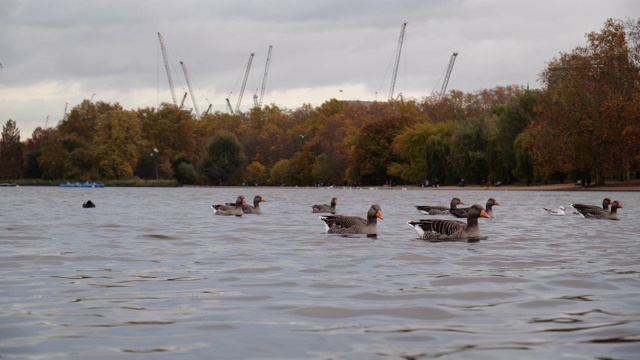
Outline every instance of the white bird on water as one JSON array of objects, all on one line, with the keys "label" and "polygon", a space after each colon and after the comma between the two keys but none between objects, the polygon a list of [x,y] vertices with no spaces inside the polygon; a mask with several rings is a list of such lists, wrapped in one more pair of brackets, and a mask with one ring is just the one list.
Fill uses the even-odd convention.
[{"label": "white bird on water", "polygon": [[544,208],[545,212],[546,210],[548,214],[556,216],[560,216],[565,215],[565,210],[564,206],[560,206],[558,209],[554,209]]}]

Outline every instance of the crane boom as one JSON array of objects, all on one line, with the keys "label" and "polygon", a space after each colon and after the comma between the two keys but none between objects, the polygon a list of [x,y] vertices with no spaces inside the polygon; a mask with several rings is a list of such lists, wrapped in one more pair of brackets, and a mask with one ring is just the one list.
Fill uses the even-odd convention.
[{"label": "crane boom", "polygon": [[169,84],[173,101],[175,106],[177,106],[177,102],[174,89],[173,81],[171,76],[170,67],[167,54],[162,35],[158,31],[158,35],[160,43],[164,61],[165,66]]},{"label": "crane boom", "polygon": [[262,86],[260,95],[257,107],[261,107],[263,102],[263,99],[265,91],[268,73],[271,57],[273,45],[269,45],[268,53],[262,82]]},{"label": "crane boom", "polygon": [[184,103],[188,94],[189,93],[185,92],[180,104],[179,108],[182,109],[184,107]]},{"label": "crane boom", "polygon": [[234,114],[233,108],[230,102],[229,98],[226,98],[227,108],[229,113],[232,115]]},{"label": "crane boom", "polygon": [[188,73],[187,68],[184,62],[180,61],[180,63],[183,69],[184,74],[191,97],[193,104],[196,116],[199,116],[200,113],[197,105],[194,92],[191,85],[190,78]]},{"label": "crane boom", "polygon": [[397,46],[396,53],[394,68],[392,76],[390,89],[389,96],[389,100],[393,99],[393,95],[397,76],[401,54],[403,43],[405,30],[407,23],[406,21],[402,26],[400,35]]},{"label": "crane boom", "polygon": [[446,90],[455,61],[456,58],[458,54],[457,52],[454,52],[451,57],[446,73],[444,81],[439,95],[439,99],[442,99],[445,95]]},{"label": "crane boom", "polygon": [[254,55],[254,53],[251,53],[248,61],[243,82],[239,95],[235,110],[235,113],[238,113],[241,103],[243,95],[246,85],[251,66]]},{"label": "crane boom", "polygon": [[67,100],[65,106],[63,116],[63,120],[66,120],[67,116],[67,111],[69,103],[69,100]]}]

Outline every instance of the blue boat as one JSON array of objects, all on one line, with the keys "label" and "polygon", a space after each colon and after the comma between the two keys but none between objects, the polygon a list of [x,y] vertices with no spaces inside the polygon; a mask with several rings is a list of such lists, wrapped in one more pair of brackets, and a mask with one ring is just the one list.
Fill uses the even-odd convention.
[{"label": "blue boat", "polygon": [[59,187],[74,187],[93,188],[104,187],[105,185],[101,183],[89,182],[82,183],[78,182],[72,183],[68,182],[59,184]]}]

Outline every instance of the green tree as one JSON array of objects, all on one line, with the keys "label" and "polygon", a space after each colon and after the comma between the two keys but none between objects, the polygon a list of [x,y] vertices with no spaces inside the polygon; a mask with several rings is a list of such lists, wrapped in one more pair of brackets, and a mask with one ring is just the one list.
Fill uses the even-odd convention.
[{"label": "green tree", "polygon": [[[529,125],[535,117],[535,113],[534,108],[539,91],[537,90],[526,90],[519,97],[516,102],[505,106],[498,112],[493,131],[489,136],[488,141],[488,150],[492,152],[492,157],[489,161],[490,178],[495,181],[502,181],[509,184],[519,177],[519,174],[526,174],[532,171],[521,168],[517,171],[518,166],[516,156],[516,139]],[[521,157],[520,166],[525,166],[523,160]],[[530,164],[530,159],[526,161]]]},{"label": "green tree", "polygon": [[24,166],[25,162],[24,157],[23,146],[20,140],[20,131],[17,127],[15,121],[9,119],[3,127],[2,136],[0,140],[0,179],[18,179],[23,177],[24,173]]},{"label": "green tree", "polygon": [[406,181],[417,183],[426,180],[432,181],[436,179],[442,183],[450,182],[450,166],[448,162],[452,134],[456,127],[455,123],[420,123],[406,129],[393,140],[393,152],[400,157],[401,162],[395,163],[390,167],[390,171],[395,175]]},{"label": "green tree", "polygon": [[234,134],[224,131],[217,131],[212,140],[207,147],[207,152],[200,162],[200,171],[211,183],[218,184],[226,183],[238,171],[245,160],[245,157],[242,150],[242,146]]},{"label": "green tree", "polygon": [[185,162],[181,162],[178,166],[175,175],[176,180],[183,185],[193,185],[197,183],[199,177],[198,173],[193,165]]},{"label": "green tree", "polygon": [[457,177],[456,182],[460,179],[464,179],[468,182],[480,183],[487,178],[488,174],[487,155],[487,135],[485,129],[485,118],[492,114],[484,114],[486,115],[470,118],[462,122],[456,129],[452,136],[450,161],[453,169],[453,174]]}]

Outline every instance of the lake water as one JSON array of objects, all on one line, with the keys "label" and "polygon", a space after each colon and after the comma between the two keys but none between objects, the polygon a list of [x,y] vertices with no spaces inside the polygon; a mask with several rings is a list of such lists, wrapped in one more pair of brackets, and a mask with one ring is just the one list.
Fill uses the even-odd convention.
[{"label": "lake water", "polygon": [[[444,190],[273,188],[82,188],[20,187],[0,189],[0,359],[202,359],[418,359],[441,358],[470,359],[640,359],[640,192],[605,193],[594,191],[565,192],[490,190]],[[428,217],[417,212],[413,205],[447,204],[456,195],[468,205],[495,197],[501,205],[494,208],[497,219],[480,219],[480,227],[488,239],[473,243],[461,242],[428,243],[418,239],[406,221]],[[381,205],[385,220],[379,221],[380,235],[376,238],[335,236],[324,233],[324,223],[310,211],[313,204],[328,203],[333,196],[339,197],[339,213],[363,216],[373,202]],[[553,217],[541,209],[574,203],[600,204],[605,196],[622,201],[618,221],[584,219],[577,216]],[[238,217],[214,216],[210,205],[233,201],[240,193],[248,199],[260,194],[268,200],[261,205],[263,214]],[[82,203],[90,199],[98,207],[83,210]]]}]

